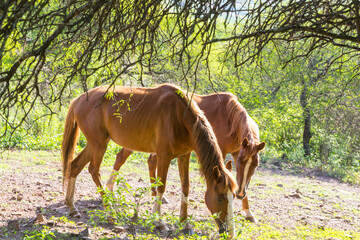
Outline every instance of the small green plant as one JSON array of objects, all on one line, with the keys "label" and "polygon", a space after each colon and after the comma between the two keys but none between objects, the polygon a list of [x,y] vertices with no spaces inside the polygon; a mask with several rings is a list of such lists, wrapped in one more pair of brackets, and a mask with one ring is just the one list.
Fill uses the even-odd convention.
[{"label": "small green plant", "polygon": [[184,98],[185,97],[183,91],[179,90],[174,91],[182,98]]},{"label": "small green plant", "polygon": [[[121,99],[118,101],[116,101],[116,94],[114,91],[110,91],[106,93],[105,97],[106,99],[115,101],[112,106],[115,107],[116,105],[116,112],[113,113],[113,115],[119,118],[120,123],[122,122],[122,118],[126,113],[126,111],[130,111],[130,104],[133,94],[130,94],[128,98],[126,99]],[[125,113],[122,112],[121,109],[123,106],[125,109]]]},{"label": "small green plant", "polygon": [[39,231],[39,230],[30,231],[26,231],[25,234],[24,238],[25,240],[34,239],[48,240],[57,239],[57,238],[54,232],[51,231],[49,227],[45,226],[42,227],[44,228]]},{"label": "small green plant", "polygon": [[150,192],[151,187],[157,187],[162,185],[159,179],[155,179],[155,182],[149,187],[140,187],[134,188],[126,182],[126,180],[121,176],[117,176],[116,183],[117,187],[115,192],[104,190],[99,190],[104,192],[103,199],[105,210],[98,210],[92,211],[92,215],[90,217],[90,224],[94,224],[98,221],[94,220],[96,219],[101,222],[110,222],[116,225],[126,225],[132,237],[137,239],[137,233],[136,228],[138,225],[145,228],[154,228],[154,223],[157,217],[146,210],[140,219],[139,215],[140,207],[142,204],[144,197],[148,197]]},{"label": "small green plant", "polygon": [[37,159],[34,161],[35,165],[45,165],[46,163],[46,161],[42,159]]},{"label": "small green plant", "polygon": [[[162,238],[160,234],[164,234],[155,230],[158,228],[155,223],[159,221],[164,221],[169,229],[166,233],[167,236],[175,239],[228,239],[228,233],[219,234],[216,229],[216,225],[214,220],[218,215],[214,215],[211,217],[202,218],[200,221],[198,216],[194,215],[190,215],[185,222],[182,222],[176,212],[172,212],[166,213],[161,216],[154,214],[147,209],[141,209],[148,203],[147,198],[149,198],[151,187],[157,187],[163,185],[157,178],[150,187],[133,187],[118,173],[116,184],[115,192],[104,190],[99,190],[104,192],[103,196],[104,210],[95,210],[90,212],[90,219],[88,223],[94,227],[104,223],[111,223],[115,225],[123,226],[127,230],[129,238],[138,239],[155,239]],[[240,236],[244,230],[238,226],[242,226],[242,219],[235,216],[236,236]],[[182,231],[189,226],[196,230],[191,236]]]},{"label": "small green plant", "polygon": [[70,220],[65,216],[58,217],[52,216],[50,219],[50,220],[63,223],[75,225],[75,222]]}]

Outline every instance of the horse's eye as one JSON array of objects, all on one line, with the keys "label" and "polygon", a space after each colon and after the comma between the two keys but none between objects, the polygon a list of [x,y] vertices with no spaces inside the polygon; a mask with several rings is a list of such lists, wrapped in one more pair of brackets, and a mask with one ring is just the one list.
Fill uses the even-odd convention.
[{"label": "horse's eye", "polygon": [[219,202],[223,202],[225,200],[221,197],[218,197],[217,200]]}]

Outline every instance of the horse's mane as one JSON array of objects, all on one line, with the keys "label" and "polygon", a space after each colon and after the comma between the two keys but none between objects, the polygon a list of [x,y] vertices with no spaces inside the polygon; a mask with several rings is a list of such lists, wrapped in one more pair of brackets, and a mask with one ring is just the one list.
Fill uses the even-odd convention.
[{"label": "horse's mane", "polygon": [[259,132],[258,127],[254,120],[248,115],[244,107],[238,102],[237,97],[231,94],[229,100],[226,105],[226,113],[229,118],[230,128],[230,134],[240,145],[242,140],[246,137],[250,143],[259,143]]},{"label": "horse's mane", "polygon": [[220,175],[222,181],[217,181],[219,189],[219,191],[224,191],[228,189],[235,193],[237,187],[237,183],[233,176],[226,168],[223,159],[221,151],[218,145],[216,137],[210,124],[202,111],[195,102],[194,100],[190,100],[184,93],[183,101],[189,106],[187,111],[192,113],[195,118],[195,121],[192,126],[191,131],[194,137],[194,142],[200,165],[200,170],[201,174],[205,177],[207,181],[214,182],[219,179],[215,179],[214,170],[215,166],[219,169]]}]

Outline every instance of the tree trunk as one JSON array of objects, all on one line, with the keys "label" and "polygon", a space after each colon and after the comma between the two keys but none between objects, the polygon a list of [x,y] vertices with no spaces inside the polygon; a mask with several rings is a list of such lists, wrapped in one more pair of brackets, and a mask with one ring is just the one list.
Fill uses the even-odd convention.
[{"label": "tree trunk", "polygon": [[310,148],[311,128],[311,122],[310,107],[308,104],[308,92],[306,83],[303,81],[302,80],[303,88],[300,98],[300,102],[303,110],[304,128],[303,133],[303,148],[305,152],[304,156],[306,157],[310,156]]}]

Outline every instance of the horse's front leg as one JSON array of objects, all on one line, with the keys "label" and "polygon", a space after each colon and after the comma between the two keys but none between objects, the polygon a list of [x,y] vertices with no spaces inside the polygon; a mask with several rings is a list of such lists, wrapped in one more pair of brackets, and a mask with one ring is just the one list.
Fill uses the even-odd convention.
[{"label": "horse's front leg", "polygon": [[[189,166],[190,154],[178,158],[178,166],[181,183],[181,188],[182,190],[181,197],[180,218],[181,222],[185,222],[188,216],[188,210],[189,200],[188,202],[189,190],[190,183],[189,174]],[[183,233],[188,234],[190,235],[194,233],[193,229],[189,223],[186,223],[183,229]]]},{"label": "horse's front leg", "polygon": [[190,183],[189,176],[189,165],[190,153],[186,155],[178,158],[178,166],[181,184],[181,191],[182,189],[181,197],[180,218],[181,221],[185,221],[187,219],[188,215],[188,208],[189,200],[188,202],[189,188]]},{"label": "horse's front leg", "polygon": [[[152,184],[154,183],[156,178],[157,162],[157,158],[156,154],[150,154],[148,160],[148,167],[149,171],[150,183]],[[152,196],[156,196],[157,192],[156,191],[156,187],[151,186],[151,194]]]},{"label": "horse's front leg", "polygon": [[[156,154],[150,154],[148,160],[148,167],[149,171],[150,183],[153,184],[155,183],[156,176],[157,164],[157,158]],[[152,196],[156,196],[156,187],[152,186],[151,187],[151,194]],[[169,201],[165,196],[162,196],[162,200],[161,198],[162,204],[166,204],[170,202]]]},{"label": "horse's front leg", "polygon": [[248,198],[248,196],[246,196],[246,197],[242,199],[242,206],[243,210],[245,213],[245,220],[247,220],[251,222],[257,222],[256,218],[255,217],[250,210]]},{"label": "horse's front leg", "polygon": [[158,213],[160,218],[160,221],[156,223],[157,227],[161,230],[166,230],[166,226],[164,222],[162,221],[161,216],[161,206],[162,202],[161,201],[165,191],[166,186],[166,182],[168,170],[170,164],[171,158],[168,157],[167,154],[158,154],[157,157],[157,175],[159,178],[162,185],[157,187],[156,196],[156,198],[152,212],[154,214]]}]

